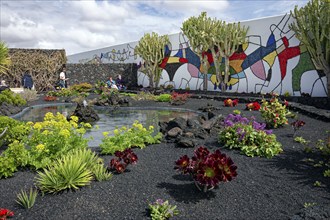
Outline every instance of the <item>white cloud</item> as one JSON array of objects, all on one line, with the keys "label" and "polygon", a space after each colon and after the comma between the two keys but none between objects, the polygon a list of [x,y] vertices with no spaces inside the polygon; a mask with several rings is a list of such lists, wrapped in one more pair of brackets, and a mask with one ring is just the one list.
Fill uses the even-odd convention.
[{"label": "white cloud", "polygon": [[76,53],[139,40],[146,33],[154,31],[160,34],[171,34],[179,32],[183,21],[192,16],[198,16],[202,11],[206,11],[210,17],[224,20],[228,22],[244,20],[267,16],[283,14],[293,9],[296,4],[300,6],[304,5],[308,0],[249,1],[209,0],[158,0],[150,1],[134,0],[130,1],[118,0],[100,0],[96,1],[90,0],[73,1],[65,0],[60,1],[10,0],[0,0],[0,40],[5,41],[9,47],[26,48],[65,49],[68,55]]}]

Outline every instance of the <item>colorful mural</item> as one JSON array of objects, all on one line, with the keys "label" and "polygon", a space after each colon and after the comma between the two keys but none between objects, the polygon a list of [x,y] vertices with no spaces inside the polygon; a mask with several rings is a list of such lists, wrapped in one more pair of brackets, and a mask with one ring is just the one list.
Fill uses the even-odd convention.
[{"label": "colorful mural", "polygon": [[[230,77],[226,87],[228,92],[262,93],[275,92],[280,94],[289,93],[295,96],[299,96],[303,93],[307,93],[313,96],[327,96],[326,77],[323,73],[316,71],[306,47],[297,40],[293,31],[289,29],[289,25],[293,20],[290,15],[284,15],[256,20],[241,22],[241,25],[249,26],[249,30],[246,44],[240,46],[239,50],[230,57]],[[201,65],[199,57],[190,49],[189,40],[181,33],[170,36],[170,44],[165,47],[165,57],[160,66],[163,70],[160,85],[166,86],[170,85],[177,89],[184,89],[199,90],[203,89],[205,77],[207,80],[207,89],[211,91],[221,91],[221,86],[217,83],[215,75],[215,69],[212,56],[209,50],[204,52],[208,59],[210,66],[206,78],[201,70]],[[128,44],[116,46],[69,56],[68,58],[69,62],[96,62],[100,63],[135,62],[143,69],[143,62],[139,57],[134,54],[134,48],[137,42],[133,42]],[[138,72],[138,84],[145,86],[149,85],[148,78],[144,73]],[[220,65],[221,72],[224,72],[224,61]]]}]

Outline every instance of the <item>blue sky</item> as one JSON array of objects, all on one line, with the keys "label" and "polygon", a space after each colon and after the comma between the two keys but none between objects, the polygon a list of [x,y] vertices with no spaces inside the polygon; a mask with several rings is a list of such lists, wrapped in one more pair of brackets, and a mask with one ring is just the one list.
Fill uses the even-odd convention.
[{"label": "blue sky", "polygon": [[65,49],[68,55],[110,46],[139,40],[145,33],[156,32],[160,34],[172,34],[180,32],[182,22],[192,16],[198,16],[202,11],[206,11],[210,17],[229,22],[235,22],[285,14],[290,12],[296,4],[300,7],[306,5],[309,0],[242,0],[158,0],[141,1],[137,0],[58,0],[37,1],[23,0],[0,0],[0,40],[5,42],[9,48]]}]

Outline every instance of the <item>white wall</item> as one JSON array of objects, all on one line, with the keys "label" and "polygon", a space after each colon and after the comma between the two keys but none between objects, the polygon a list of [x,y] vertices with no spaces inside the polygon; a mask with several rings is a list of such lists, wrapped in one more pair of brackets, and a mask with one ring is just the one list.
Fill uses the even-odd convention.
[{"label": "white wall", "polygon": [[[241,25],[249,26],[248,37],[248,44],[243,46],[244,51],[235,58],[232,58],[230,64],[233,70],[227,91],[232,92],[264,93],[275,92],[281,94],[288,92],[292,95],[299,96],[303,93],[307,93],[315,97],[323,97],[327,96],[326,77],[320,77],[312,64],[308,53],[296,38],[294,32],[289,29],[289,24],[293,22],[290,15],[277,16],[241,22]],[[170,41],[170,56],[166,66],[163,71],[160,85],[174,85],[176,89],[180,88],[184,89],[188,87],[192,90],[203,89],[203,76],[199,70],[199,58],[189,49],[189,40],[181,33],[177,34],[169,35]],[[131,43],[113,46],[68,56],[68,63],[86,63],[91,62],[114,63],[135,63],[140,64],[141,60],[139,57],[134,55],[134,48],[138,42],[129,42]],[[208,90],[213,91],[221,91],[215,82],[215,77],[212,73],[208,73]],[[138,85],[149,86],[148,78],[142,73],[138,71]]]}]

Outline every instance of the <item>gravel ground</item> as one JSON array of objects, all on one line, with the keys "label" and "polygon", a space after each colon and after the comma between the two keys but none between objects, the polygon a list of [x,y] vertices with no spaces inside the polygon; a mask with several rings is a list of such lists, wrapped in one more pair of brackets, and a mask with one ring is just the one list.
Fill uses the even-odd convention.
[{"label": "gravel ground", "polygon": [[[30,171],[18,171],[14,177],[0,180],[0,208],[7,208],[15,212],[15,219],[41,220],[50,219],[110,219],[114,220],[133,219],[150,219],[148,211],[148,204],[158,199],[169,200],[170,204],[177,205],[180,214],[175,219],[199,220],[204,219],[234,219],[250,220],[273,219],[330,219],[330,178],[322,177],[322,169],[312,166],[303,160],[307,158],[320,159],[320,154],[308,154],[303,151],[304,146],[294,141],[291,135],[293,129],[289,126],[273,130],[283,147],[283,153],[271,159],[255,157],[248,157],[235,150],[226,149],[217,143],[217,137],[208,138],[205,142],[205,146],[212,150],[218,149],[230,156],[238,167],[238,177],[230,182],[222,183],[215,189],[206,193],[198,191],[190,177],[181,175],[174,170],[174,161],[184,154],[192,155],[194,149],[177,148],[174,144],[166,143],[151,145],[144,149],[133,149],[139,159],[137,164],[129,167],[128,171],[119,175],[114,175],[110,181],[100,182],[92,182],[91,186],[82,188],[74,192],[70,191],[55,195],[39,195],[34,206],[28,211],[15,204],[16,195],[23,189],[28,189],[34,185],[35,173]],[[306,124],[297,134],[310,141],[309,147],[315,146],[316,141],[327,137],[326,130],[330,129],[329,123],[314,119],[304,115],[299,115],[299,119],[304,120]],[[223,102],[214,100],[200,99],[189,99],[186,104],[178,107],[196,110],[209,104],[222,109],[216,113],[226,115],[234,110],[234,108],[223,107]],[[172,107],[167,103],[158,103],[151,101],[132,102],[132,107],[157,106]],[[245,104],[239,104],[235,109],[240,109],[245,116],[253,115],[260,119],[260,113],[245,111]],[[320,187],[314,187],[315,180],[322,182]],[[108,163],[112,156],[101,156]],[[314,204],[312,206],[305,208],[306,204]]]}]

